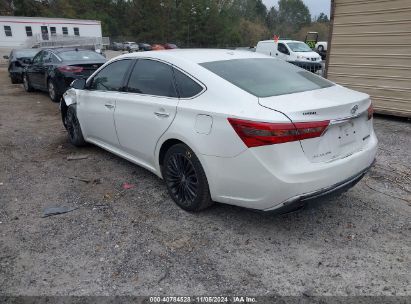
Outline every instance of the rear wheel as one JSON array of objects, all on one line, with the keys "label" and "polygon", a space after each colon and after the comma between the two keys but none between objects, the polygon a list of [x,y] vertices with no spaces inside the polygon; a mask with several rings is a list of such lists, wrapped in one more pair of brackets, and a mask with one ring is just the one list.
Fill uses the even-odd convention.
[{"label": "rear wheel", "polygon": [[48,91],[50,99],[54,102],[59,102],[59,101],[61,97],[58,93],[57,90],[57,88],[54,81],[51,79],[49,79],[47,86],[48,87]]},{"label": "rear wheel", "polygon": [[212,205],[207,178],[199,160],[192,150],[187,146],[183,144],[178,144],[173,146],[166,152],[162,172],[169,194],[179,207],[188,211],[199,211]]},{"label": "rear wheel", "polygon": [[31,85],[27,75],[25,74],[24,73],[23,80],[23,85],[26,92],[32,92],[33,90],[32,86]]},{"label": "rear wheel", "polygon": [[70,105],[67,110],[67,112],[65,118],[65,125],[68,132],[69,138],[71,143],[76,146],[82,146],[86,145],[79,122],[77,118],[76,110],[76,106],[74,105]]}]

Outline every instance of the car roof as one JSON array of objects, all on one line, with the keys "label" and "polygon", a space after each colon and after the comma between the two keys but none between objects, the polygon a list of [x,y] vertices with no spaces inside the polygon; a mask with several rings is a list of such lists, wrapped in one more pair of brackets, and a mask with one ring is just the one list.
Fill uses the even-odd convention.
[{"label": "car roof", "polygon": [[68,51],[92,51],[90,50],[78,48],[49,48],[47,49],[42,49],[45,50],[50,51],[56,54]]},{"label": "car roof", "polygon": [[174,49],[170,50],[152,51],[146,52],[125,54],[115,58],[134,58],[145,57],[157,59],[167,61],[182,61],[194,63],[200,63],[218,61],[237,59],[256,58],[267,58],[267,56],[259,53],[239,51],[235,50],[223,49]]},{"label": "car roof", "polygon": [[290,42],[294,42],[305,43],[303,41],[291,40],[279,40],[279,42],[285,42],[283,43]]},{"label": "car roof", "polygon": [[[304,43],[303,41],[299,41],[290,39],[281,39],[277,41],[280,42],[284,43],[288,42],[299,42]],[[265,43],[272,42],[276,42],[272,39],[270,40],[265,40],[259,42]]]}]

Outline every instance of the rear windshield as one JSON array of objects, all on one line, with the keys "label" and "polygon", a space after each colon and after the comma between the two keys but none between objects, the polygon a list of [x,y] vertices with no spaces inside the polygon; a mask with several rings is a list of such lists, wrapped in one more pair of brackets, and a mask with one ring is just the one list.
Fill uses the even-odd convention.
[{"label": "rear windshield", "polygon": [[93,51],[81,50],[77,51],[73,50],[74,51],[67,51],[59,53],[58,56],[64,61],[80,61],[99,60],[104,60],[105,58],[99,54]]},{"label": "rear windshield", "polygon": [[258,97],[267,97],[294,93],[319,89],[330,87],[334,84],[312,73],[292,65],[283,61],[269,58],[250,58],[248,59],[239,59],[201,63],[200,65],[240,88]]}]

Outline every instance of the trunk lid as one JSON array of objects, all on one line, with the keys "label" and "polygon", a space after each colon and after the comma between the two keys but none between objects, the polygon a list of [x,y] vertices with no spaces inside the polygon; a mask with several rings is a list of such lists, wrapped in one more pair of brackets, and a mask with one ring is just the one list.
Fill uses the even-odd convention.
[{"label": "trunk lid", "polygon": [[312,162],[327,162],[346,157],[363,149],[370,137],[372,130],[372,120],[368,120],[367,110],[370,105],[370,100],[368,95],[350,90],[337,85],[328,88],[285,95],[263,98],[259,98],[259,105],[281,112],[290,118],[293,123],[300,122],[331,121],[329,126],[320,137],[302,140],[300,142],[303,150],[307,158]]},{"label": "trunk lid", "polygon": [[84,69],[79,73],[77,73],[75,74],[80,75],[86,77],[90,76],[95,71],[102,65],[106,62],[103,59],[102,61],[98,61],[90,63],[91,62],[77,61],[65,61],[63,64],[63,65],[70,66],[82,67]]}]

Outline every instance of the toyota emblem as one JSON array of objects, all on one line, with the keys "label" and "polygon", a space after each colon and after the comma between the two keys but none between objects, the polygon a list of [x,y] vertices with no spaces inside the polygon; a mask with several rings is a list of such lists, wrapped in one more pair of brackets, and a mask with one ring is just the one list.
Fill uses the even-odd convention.
[{"label": "toyota emblem", "polygon": [[351,110],[351,114],[354,115],[357,111],[359,107],[357,106],[359,105],[356,105],[352,107]]}]

